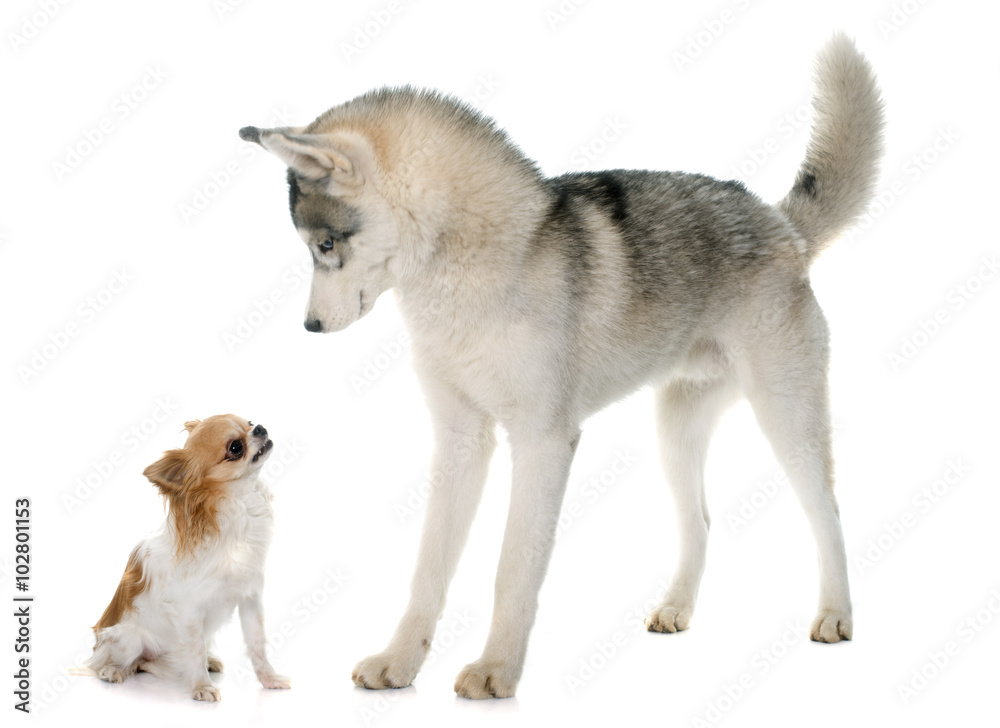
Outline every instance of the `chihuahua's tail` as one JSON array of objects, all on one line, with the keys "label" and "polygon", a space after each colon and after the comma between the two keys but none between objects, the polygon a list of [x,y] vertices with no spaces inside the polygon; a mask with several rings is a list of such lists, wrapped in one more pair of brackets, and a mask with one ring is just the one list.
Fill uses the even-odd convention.
[{"label": "chihuahua's tail", "polygon": [[805,156],[792,189],[777,205],[805,240],[808,258],[810,262],[865,211],[874,192],[883,146],[884,113],[882,100],[872,68],[847,35],[838,32],[819,53],[816,64],[816,89],[813,102],[815,116]]}]

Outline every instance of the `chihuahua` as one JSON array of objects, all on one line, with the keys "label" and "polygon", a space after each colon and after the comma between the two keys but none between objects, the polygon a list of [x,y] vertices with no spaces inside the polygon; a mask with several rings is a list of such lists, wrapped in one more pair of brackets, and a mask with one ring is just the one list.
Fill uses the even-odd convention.
[{"label": "chihuahua", "polygon": [[185,423],[188,438],[182,448],[168,451],[143,472],[166,499],[167,516],[164,528],[139,543],[129,557],[125,572],[108,607],[94,628],[96,641],[89,666],[102,680],[118,683],[140,671],[184,681],[196,701],[219,701],[221,691],[210,682],[209,671],[222,671],[221,661],[208,651],[213,635],[238,606],[243,634],[256,676],[265,688],[289,689],[290,679],[276,674],[267,658],[262,606],[263,568],[272,528],[271,494],[257,476],[273,445],[264,427],[230,414]]}]

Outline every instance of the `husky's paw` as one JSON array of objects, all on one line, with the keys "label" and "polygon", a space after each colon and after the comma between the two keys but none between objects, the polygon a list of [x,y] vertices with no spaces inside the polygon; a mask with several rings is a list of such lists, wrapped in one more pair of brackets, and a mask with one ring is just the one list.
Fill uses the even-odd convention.
[{"label": "husky's paw", "polygon": [[504,663],[480,660],[465,666],[456,679],[454,689],[458,695],[465,698],[474,699],[507,698],[514,696],[517,688],[517,679]]},{"label": "husky's paw", "polygon": [[118,667],[111,665],[106,665],[97,672],[98,677],[102,680],[113,683],[122,683],[124,679],[124,675]]},{"label": "husky's paw", "polygon": [[674,633],[688,629],[694,610],[693,605],[665,602],[657,607],[646,617],[645,624],[647,631],[665,633]]},{"label": "husky's paw", "polygon": [[844,640],[851,640],[853,632],[853,623],[850,611],[827,609],[821,609],[813,621],[810,628],[810,639],[817,642],[834,643]]},{"label": "husky's paw", "polygon": [[411,685],[424,659],[426,651],[408,655],[402,650],[387,650],[381,653],[367,657],[359,662],[352,672],[352,680],[356,686],[368,689],[403,688]]},{"label": "husky's paw", "polygon": [[221,693],[219,689],[212,684],[196,686],[192,692],[192,698],[195,700],[207,702],[216,702],[221,701]]},{"label": "husky's paw", "polygon": [[219,673],[223,672],[223,662],[216,656],[209,654],[207,658],[207,670],[210,672],[214,672]]},{"label": "husky's paw", "polygon": [[268,674],[266,675],[259,675],[258,678],[263,687],[269,689],[291,689],[291,683],[290,678],[281,675],[273,674]]}]

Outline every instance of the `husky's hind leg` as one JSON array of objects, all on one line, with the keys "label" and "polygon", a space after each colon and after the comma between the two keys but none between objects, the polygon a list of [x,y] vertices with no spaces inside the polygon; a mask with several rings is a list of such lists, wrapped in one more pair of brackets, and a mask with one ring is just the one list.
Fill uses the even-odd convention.
[{"label": "husky's hind leg", "polygon": [[678,564],[664,599],[648,616],[645,623],[649,631],[674,633],[688,628],[694,609],[700,583],[704,569],[710,520],[704,493],[704,468],[710,438],[722,414],[739,394],[733,381],[724,378],[705,382],[685,380],[677,380],[666,385],[656,393],[657,421],[663,467],[674,498],[680,545]]},{"label": "husky's hind leg", "polygon": [[758,421],[805,512],[816,541],[820,576],[819,610],[810,628],[811,640],[823,642],[835,642],[852,637],[852,615],[845,548],[838,507],[833,490],[833,467],[831,445],[831,423],[827,391],[828,339],[826,323],[807,284],[792,291],[787,309],[777,315],[774,326],[740,357],[737,366],[740,382],[752,406]]}]

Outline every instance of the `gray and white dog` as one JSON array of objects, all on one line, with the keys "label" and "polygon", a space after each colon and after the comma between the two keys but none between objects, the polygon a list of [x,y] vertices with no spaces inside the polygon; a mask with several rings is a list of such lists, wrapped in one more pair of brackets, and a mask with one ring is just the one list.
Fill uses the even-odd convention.
[{"label": "gray and white dog", "polygon": [[357,663],[353,682],[370,689],[409,686],[426,656],[482,492],[499,422],[508,433],[513,462],[512,493],[496,580],[493,620],[482,657],[460,671],[454,689],[469,699],[513,696],[520,678],[573,455],[586,417],[647,383],[654,386],[664,467],[674,495],[680,534],[680,559],[666,595],[645,621],[649,630],[669,633],[689,627],[705,563],[709,521],[702,481],[709,439],[721,415],[740,395],[747,397],[809,519],[817,543],[820,575],[819,609],[810,631],[813,641],[834,642],[852,637],[852,616],[844,542],[833,487],[827,378],[829,333],[807,277],[815,257],[862,213],[872,195],[882,150],[883,106],[871,67],[845,35],[835,35],[818,56],[814,124],[805,159],[790,193],[774,206],[766,204],[739,183],[683,173],[614,170],[546,178],[490,120],[449,97],[408,88],[376,90],[329,110],[306,127],[239,130],[287,163],[292,220],[315,260],[305,328],[316,333],[342,330],[369,312],[379,295],[392,287],[412,339],[412,357],[436,425],[433,479],[409,604],[386,649]]}]

